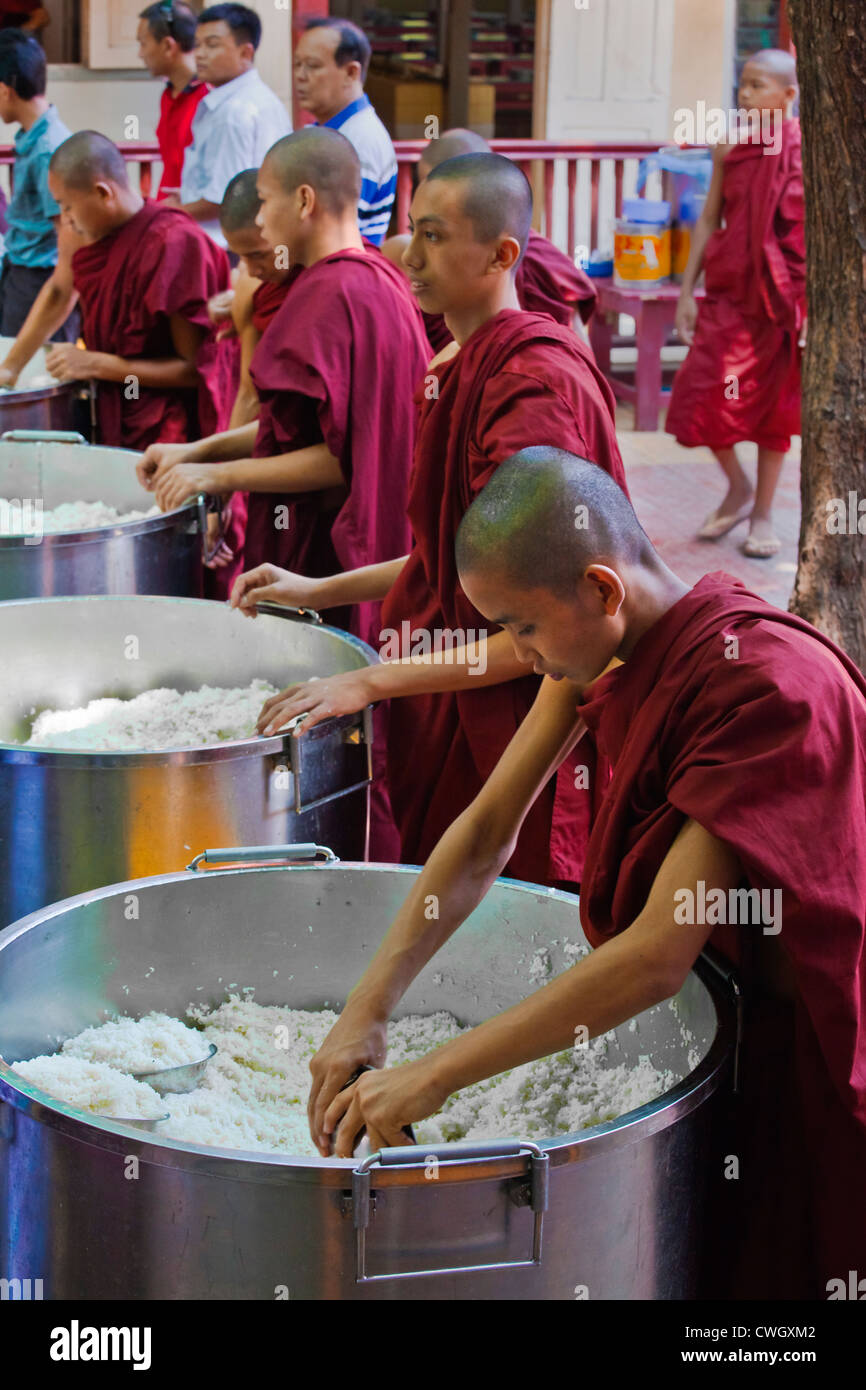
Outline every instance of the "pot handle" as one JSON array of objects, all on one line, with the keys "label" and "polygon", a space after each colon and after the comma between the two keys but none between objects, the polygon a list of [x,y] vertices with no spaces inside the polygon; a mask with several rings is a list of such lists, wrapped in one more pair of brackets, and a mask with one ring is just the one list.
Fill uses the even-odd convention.
[{"label": "pot handle", "polygon": [[187,867],[187,871],[196,872],[200,864],[254,864],[272,860],[301,861],[315,860],[319,858],[326,862],[338,862],[338,858],[330,848],[310,843],[275,845],[225,847],[207,849],[196,856]]},{"label": "pot handle", "polygon": [[324,621],[320,614],[314,609],[303,607],[289,607],[267,601],[263,601],[256,604],[256,611],[264,615],[278,617],[291,620],[306,622],[313,624],[323,625]]},{"label": "pot handle", "polygon": [[68,443],[78,445],[87,445],[86,438],[78,431],[59,431],[18,429],[16,430],[7,430],[0,435],[0,442],[8,441],[21,442],[49,442]]},{"label": "pot handle", "polygon": [[373,781],[372,753],[373,733],[371,705],[363,710],[361,723],[344,731],[342,739],[344,744],[364,745],[366,749],[366,773],[361,779],[336,791],[305,802],[303,798],[302,773],[302,740],[289,736],[288,741],[290,770],[292,774],[294,790],[294,813],[300,815],[370,786]]},{"label": "pot handle", "polygon": [[[548,1207],[549,1183],[549,1155],[533,1142],[505,1140],[433,1145],[428,1147],[422,1144],[385,1148],[365,1158],[352,1173],[352,1211],[355,1234],[355,1283],[361,1283],[491,1271],[540,1266],[542,1254],[543,1216]],[[370,1171],[376,1166],[411,1166],[429,1172],[430,1160],[447,1166],[473,1159],[490,1159],[516,1156],[525,1152],[529,1159],[529,1180],[512,1199],[519,1205],[528,1205],[533,1213],[532,1249],[528,1259],[374,1274],[367,1273],[366,1234],[373,1212]]]}]

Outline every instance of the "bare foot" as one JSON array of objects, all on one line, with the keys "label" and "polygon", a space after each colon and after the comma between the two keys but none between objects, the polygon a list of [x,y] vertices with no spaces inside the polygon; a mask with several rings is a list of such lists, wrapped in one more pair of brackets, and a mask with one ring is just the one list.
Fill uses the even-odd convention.
[{"label": "bare foot", "polygon": [[757,517],[753,515],[751,520],[749,534],[743,545],[743,551],[748,557],[761,559],[770,558],[779,552],[781,543],[774,530],[771,518],[767,517]]}]

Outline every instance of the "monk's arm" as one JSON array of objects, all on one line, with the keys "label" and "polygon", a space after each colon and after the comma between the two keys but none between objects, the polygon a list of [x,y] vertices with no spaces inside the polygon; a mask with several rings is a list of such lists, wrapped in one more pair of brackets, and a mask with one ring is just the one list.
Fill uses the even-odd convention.
[{"label": "monk's arm", "polygon": [[260,402],[249,371],[252,358],[261,336],[252,321],[252,297],[260,282],[247,275],[238,280],[232,305],[232,316],[240,345],[240,359],[239,384],[229,423],[230,430],[256,420],[259,414]]},{"label": "monk's arm", "polygon": [[577,689],[569,683],[544,680],[535,702],[477,797],[449,828],[436,847],[360,981],[350,993],[344,1010],[311,1064],[313,1079],[308,1115],[314,1140],[327,1150],[322,1128],[325,1111],[350,1074],[362,1063],[380,1064],[384,1054],[384,1030],[387,1020],[416,975],[475,908],[507,862],[524,819],[535,798],[578,738],[583,726],[576,713]]},{"label": "monk's arm", "polygon": [[178,315],[172,315],[170,321],[172,340],[176,355],[157,359],[128,359],[115,354],[83,351],[79,355],[77,370],[88,378],[116,382],[124,382],[133,376],[141,386],[158,389],[195,389],[200,382],[196,362],[198,353],[207,331]]},{"label": "monk's arm", "polygon": [[0,367],[2,374],[1,384],[11,384],[20,372],[37,352],[65,322],[79,298],[73,283],[71,264],[61,259],[49,278],[41,288],[9,352]]},{"label": "monk's arm", "polygon": [[681,283],[681,296],[692,296],[702,268],[704,252],[710,237],[721,225],[722,215],[722,198],[723,162],[728,146],[717,146],[713,151],[713,163],[711,180],[704,206],[692,232],[688,262]]},{"label": "monk's arm", "polygon": [[644,907],[630,926],[525,1000],[413,1063],[369,1075],[372,1080],[338,1096],[324,1116],[323,1133],[328,1134],[345,1115],[335,1151],[341,1156],[350,1156],[354,1134],[365,1123],[372,1146],[400,1142],[401,1127],[435,1112],[448,1096],[466,1086],[569,1047],[606,1032],[678,992],[713,929],[711,924],[684,925],[675,921],[675,907],[682,889],[697,890],[698,882],[726,891],[738,885],[742,873],[735,854],[691,819],[685,823],[657,873]]},{"label": "monk's arm", "polygon": [[194,219],[198,221],[211,221],[218,220],[220,211],[220,204],[212,202],[206,199],[198,199],[185,204],[178,201],[175,205]]},{"label": "monk's arm", "polygon": [[324,442],[272,457],[239,459],[225,464],[225,473],[220,469],[226,488],[253,492],[284,493],[317,491],[345,485],[345,479],[339,462],[330,452]]}]

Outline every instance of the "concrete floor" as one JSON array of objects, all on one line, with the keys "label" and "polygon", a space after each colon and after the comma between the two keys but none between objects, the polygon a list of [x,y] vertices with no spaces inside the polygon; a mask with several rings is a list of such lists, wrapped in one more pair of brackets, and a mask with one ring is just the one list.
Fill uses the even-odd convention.
[{"label": "concrete floor", "polygon": [[[742,580],[750,589],[786,609],[795,577],[800,517],[799,473],[800,439],[794,439],[779,482],[775,516],[777,533],[782,541],[782,550],[770,560],[752,560],[739,550],[748,532],[746,522],[717,542],[703,542],[694,538],[705,517],[717,506],[725,491],[722,472],[708,449],[684,449],[663,431],[663,412],[659,432],[633,432],[631,406],[617,406],[618,438],[631,494],[638,516],[665,562],[687,583],[694,583],[705,573],[722,570]],[[755,476],[756,446],[743,445],[739,450],[745,466]]]}]

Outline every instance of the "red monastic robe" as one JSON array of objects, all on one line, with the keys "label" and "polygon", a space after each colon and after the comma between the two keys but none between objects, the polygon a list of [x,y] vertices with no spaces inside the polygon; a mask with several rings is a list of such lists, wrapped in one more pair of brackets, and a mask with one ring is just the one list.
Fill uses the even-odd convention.
[{"label": "red monastic robe", "polygon": [[132,359],[156,359],[176,356],[170,333],[170,318],[175,314],[208,331],[196,363],[201,378],[198,390],[164,390],[141,385],[135,400],[124,382],[96,383],[101,443],[142,450],[153,442],[195,439],[225,427],[231,410],[231,351],[216,339],[208,314],[208,299],[229,286],[228,257],[185,212],[146,199],[142,208],[119,229],[75,252],[72,263],[74,284],[80,296],[84,340],[89,349]]},{"label": "red monastic robe", "polygon": [[[293,284],[290,297],[273,318],[256,348],[250,372],[261,402],[255,457],[270,457],[324,442],[341,464],[347,491],[336,501],[321,493],[293,494],[250,493],[245,562],[248,568],[267,561],[314,578],[406,555],[411,539],[406,507],[415,423],[412,393],[429,357],[418,312],[404,276],[382,256],[347,248],[303,270]],[[379,604],[364,604],[350,613],[328,615],[379,648]]]},{"label": "red monastic robe", "polygon": [[[410,558],[383,606],[382,624],[400,637],[402,655],[411,655],[412,634],[455,629],[497,632],[471,605],[459,585],[454,556],[455,533],[466,509],[502,461],[525,446],[550,444],[597,462],[625,489],[625,479],[614,430],[614,404],[610,389],[578,336],[542,315],[507,309],[480,326],[453,359],[435,368],[439,391],[435,396],[428,378],[417,393],[420,413],[409,505],[414,541]],[[529,676],[480,689],[403,698],[392,702],[389,721],[388,786],[401,839],[403,862],[424,862],[446,829],[475,797],[529,709],[540,679]],[[528,814],[506,873],[532,881],[579,880],[591,812],[591,797],[600,795],[603,772],[594,768],[591,745],[584,739],[579,763],[588,767],[589,790],[575,789],[575,766],[570,759]]]},{"label": "red monastic robe", "polygon": [[262,334],[282,305],[291,285],[297,277],[300,267],[281,282],[263,281],[254,292],[251,304],[251,322],[258,332]]},{"label": "red monastic robe", "polygon": [[[550,314],[560,325],[571,326],[576,312],[584,324],[589,322],[597,302],[597,290],[591,278],[547,238],[531,229],[525,253],[516,273],[516,286],[521,307],[529,312]],[[428,340],[435,354],[453,339],[442,314],[423,314]]]},{"label": "red monastic robe", "polygon": [[738,144],[725,156],[722,195],[724,225],[709,238],[704,257],[706,298],[700,303],[694,340],[675,378],[665,427],[682,445],[724,448],[749,439],[768,449],[788,451],[791,436],[800,429],[800,357],[797,341],[805,314],[805,240],[800,127],[796,119],[783,122],[781,150],[776,154],[759,142]]},{"label": "red monastic robe", "polygon": [[[579,709],[613,767],[612,780],[592,832],[581,892],[581,921],[595,946],[628,927],[642,910],[665,855],[688,817],[736,851],[748,887],[781,893],[780,928],[768,947],[767,914],[759,924],[718,927],[710,942],[737,961],[747,1009],[741,1069],[742,1095],[711,1159],[715,1230],[725,1232],[731,1248],[708,1253],[717,1277],[731,1271],[727,1297],[828,1297],[827,1281],[866,1267],[866,682],[851,661],[822,634],[792,614],[775,609],[723,573],[706,576],[641,638],[626,664],[602,679]],[[794,991],[772,986],[767,953],[775,949],[793,980]],[[740,1180],[724,1182],[725,1154],[740,1158]]]}]

